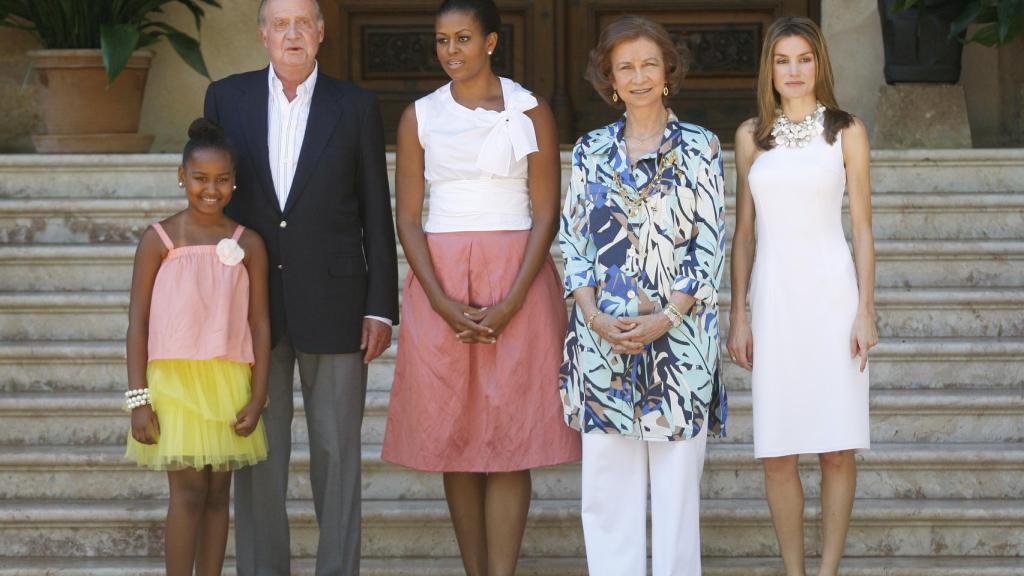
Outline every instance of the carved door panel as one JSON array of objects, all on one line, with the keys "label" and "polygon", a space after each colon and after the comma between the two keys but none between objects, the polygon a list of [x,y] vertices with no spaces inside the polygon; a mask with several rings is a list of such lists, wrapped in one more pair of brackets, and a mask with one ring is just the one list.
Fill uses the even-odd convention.
[{"label": "carved door panel", "polygon": [[[820,21],[820,0],[498,0],[503,26],[494,61],[497,73],[517,80],[550,102],[556,117],[561,143],[570,144],[583,132],[612,121],[619,113],[606,105],[583,78],[588,52],[596,43],[601,28],[626,13],[646,16],[665,25],[677,42],[688,47],[692,56],[690,71],[679,94],[669,103],[681,118],[705,126],[718,133],[724,142],[731,142],[737,124],[755,113],[754,91],[762,38],[768,24],[779,15],[806,15]],[[440,0],[321,0],[328,32],[320,53],[320,64],[326,73],[349,80],[378,93],[389,143],[393,143],[399,117],[407,104],[449,80],[436,60],[433,37],[434,15]]]}]

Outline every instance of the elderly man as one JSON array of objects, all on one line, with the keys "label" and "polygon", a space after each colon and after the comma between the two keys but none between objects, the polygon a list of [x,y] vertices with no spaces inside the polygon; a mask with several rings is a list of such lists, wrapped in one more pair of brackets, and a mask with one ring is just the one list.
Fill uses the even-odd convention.
[{"label": "elderly man", "polygon": [[268,404],[264,414],[270,449],[270,460],[237,473],[235,491],[237,566],[240,575],[290,575],[289,532],[285,501],[290,457],[294,365],[298,363],[310,443],[310,475],[320,533],[315,571],[319,575],[358,576],[360,547],[360,431],[365,399],[367,365],[390,345],[392,323],[397,322],[397,263],[380,115],[374,95],[319,72],[316,56],[324,35],[323,17],[315,0],[262,0],[259,9],[259,32],[270,59],[269,68],[228,77],[211,84],[206,95],[205,116],[221,124],[238,149],[236,190],[227,214],[263,235],[270,257],[270,298],[273,347]]}]

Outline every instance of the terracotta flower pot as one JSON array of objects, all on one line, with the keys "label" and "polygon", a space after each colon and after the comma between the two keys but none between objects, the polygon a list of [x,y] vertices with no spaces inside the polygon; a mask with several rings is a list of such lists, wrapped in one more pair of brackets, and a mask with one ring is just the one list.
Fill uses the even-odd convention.
[{"label": "terracotta flower pot", "polygon": [[153,140],[153,135],[137,134],[145,85],[153,53],[147,49],[134,52],[127,65],[112,84],[108,85],[100,50],[35,50],[29,52],[41,96],[41,107],[46,133],[32,136],[38,152],[147,152]]}]

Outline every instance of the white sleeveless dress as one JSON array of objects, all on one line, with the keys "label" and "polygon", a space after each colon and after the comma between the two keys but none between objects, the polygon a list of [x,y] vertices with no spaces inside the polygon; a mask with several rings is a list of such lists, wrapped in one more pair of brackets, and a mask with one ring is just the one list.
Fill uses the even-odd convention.
[{"label": "white sleeveless dress", "polygon": [[754,447],[756,458],[870,448],[868,371],[859,372],[859,358],[850,358],[850,337],[858,306],[858,288],[854,265],[842,226],[841,213],[846,177],[840,134],[831,146],[820,134],[804,148],[776,147],[759,155],[751,167],[748,179],[755,207],[757,242],[750,289],[753,339],[753,373],[752,380]]}]

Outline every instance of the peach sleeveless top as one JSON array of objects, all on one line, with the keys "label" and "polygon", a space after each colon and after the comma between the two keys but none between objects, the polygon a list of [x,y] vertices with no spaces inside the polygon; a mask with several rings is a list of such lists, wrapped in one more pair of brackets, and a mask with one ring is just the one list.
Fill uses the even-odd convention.
[{"label": "peach sleeveless top", "polygon": [[[175,247],[159,223],[153,223],[153,227],[169,251],[159,268],[153,289],[149,323],[148,360],[167,359],[182,359],[199,360],[218,359],[252,364],[255,360],[248,319],[249,297],[249,280],[247,270],[242,262],[227,264],[219,258],[216,245],[204,245]],[[237,242],[245,228],[239,224],[230,240]]]}]

